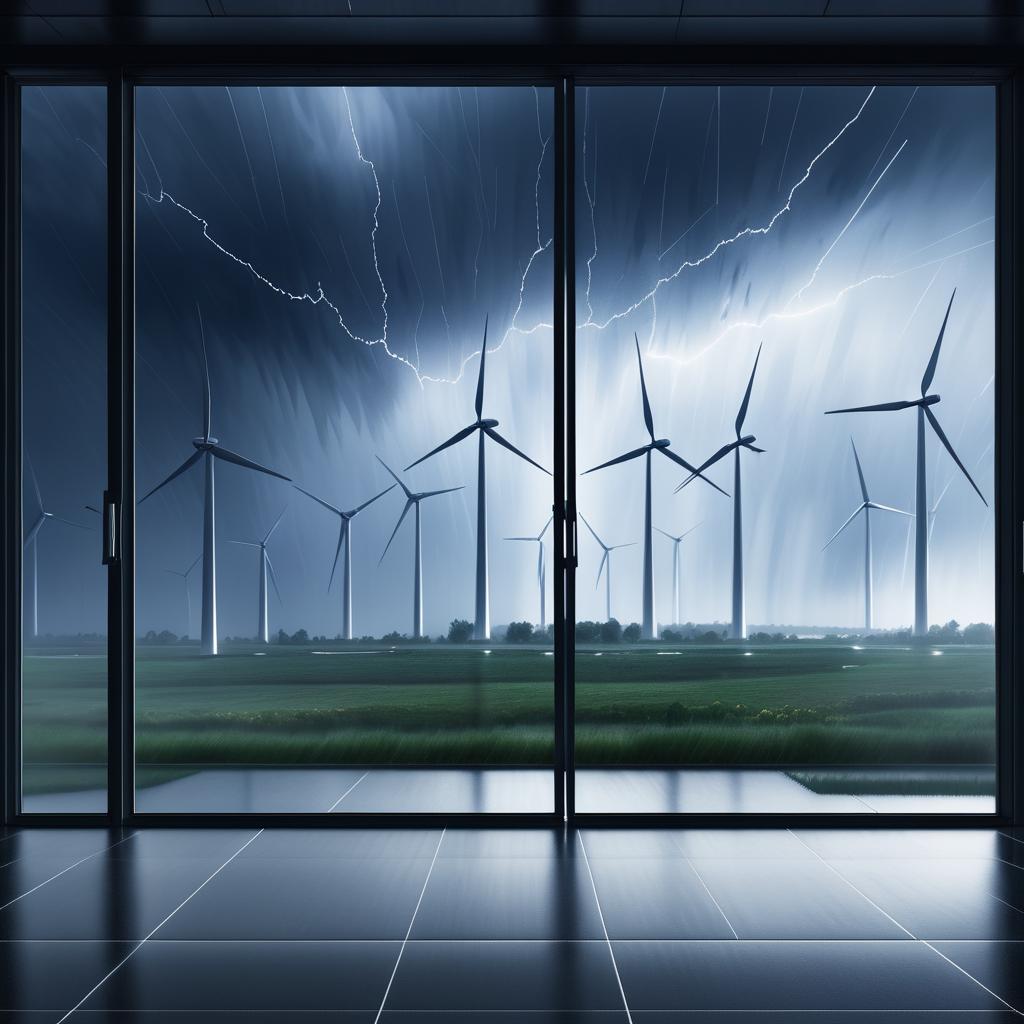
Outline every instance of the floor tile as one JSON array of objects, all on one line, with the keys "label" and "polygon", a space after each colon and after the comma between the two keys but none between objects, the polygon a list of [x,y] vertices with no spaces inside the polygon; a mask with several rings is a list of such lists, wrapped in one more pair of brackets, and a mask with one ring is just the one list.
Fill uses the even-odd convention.
[{"label": "floor tile", "polygon": [[675,829],[619,829],[586,827],[579,832],[588,857],[592,860],[606,857],[617,858],[663,858],[678,859],[684,855],[674,837]]},{"label": "floor tile", "polygon": [[575,829],[558,826],[549,828],[448,828],[439,855],[439,859],[474,857],[492,858],[538,857],[561,858],[579,856],[580,852]]},{"label": "floor tile", "polygon": [[49,1012],[51,1021],[58,1018],[75,1004],[121,960],[131,948],[131,944],[92,942],[7,942],[0,944],[0,1009],[7,1011],[37,1010]]},{"label": "floor tile", "polygon": [[400,949],[400,942],[183,942],[149,941],[83,1005],[86,1010],[113,1010],[120,1009],[181,1011],[362,1010],[377,1012]]},{"label": "floor tile", "polygon": [[991,829],[953,829],[940,830],[894,829],[796,829],[795,835],[825,859],[932,859],[997,858],[1010,857],[1015,854],[1013,840]]},{"label": "floor tile", "polygon": [[779,860],[694,860],[692,864],[740,939],[852,939],[907,939],[907,934],[820,860],[783,861]]},{"label": "floor tile", "polygon": [[627,859],[595,858],[590,862],[605,923],[611,938],[684,938],[729,939],[735,938],[728,922],[686,859],[648,858]]},{"label": "floor tile", "polygon": [[307,829],[281,828],[266,828],[241,856],[246,860],[268,858],[377,860],[382,859],[433,858],[442,834],[442,829],[420,829],[354,828],[341,826]]},{"label": "floor tile", "polygon": [[1004,1008],[998,1001],[921,942],[612,942],[630,1009],[670,1010],[691,1009],[803,1011],[837,1009],[891,1010],[904,1009],[942,1010]]},{"label": "floor tile", "polygon": [[50,828],[44,829],[35,828],[21,830],[0,844],[0,864],[18,860],[60,860],[66,865],[119,843],[130,835],[130,831],[100,829]]},{"label": "floor tile", "polygon": [[235,828],[227,829],[205,828],[184,829],[172,828],[141,828],[120,844],[110,851],[110,855],[120,858],[171,859],[186,859],[193,858],[222,863],[237,852],[245,844],[256,835],[259,830],[255,828]]},{"label": "floor tile", "polygon": [[837,870],[861,892],[894,918],[918,939],[1024,939],[1024,913],[992,896],[1000,874],[1020,870],[992,861],[930,860],[848,860],[834,861]]},{"label": "floor tile", "polygon": [[699,829],[673,830],[671,834],[674,841],[685,855],[695,858],[766,859],[802,860],[814,859],[816,855],[790,831],[785,829],[767,829],[734,828],[730,829]]},{"label": "floor tile", "polygon": [[557,859],[517,857],[505,858],[492,857],[481,859],[460,858],[438,859],[431,874],[410,937],[417,940],[442,939],[507,939],[526,940],[555,939],[600,939],[604,937],[590,876],[583,861],[576,858]]},{"label": "floor tile", "polygon": [[465,1011],[556,1010],[622,1010],[622,1002],[607,943],[601,942],[410,942],[405,949],[385,1007],[392,1011],[425,1010]]},{"label": "floor tile", "polygon": [[935,947],[979,982],[1019,1011],[1024,1013],[1024,943],[1016,942],[935,942]]},{"label": "floor tile", "polygon": [[421,858],[406,860],[334,860],[305,858],[300,861],[261,859],[245,860],[240,856],[208,883],[197,897],[189,902],[161,929],[160,939],[285,940],[404,939],[429,868],[430,862]]},{"label": "floor tile", "polygon": [[633,1024],[1019,1024],[1021,1018],[1011,1011],[978,1010],[974,1011],[916,1011],[896,1010],[800,1012],[797,1018],[792,1011],[769,1012],[755,1011],[640,1011],[632,1010]]},{"label": "floor tile", "polygon": [[[626,1024],[627,1019],[625,1009],[617,1011],[584,1011],[562,1010],[504,1011],[485,1010],[481,1011],[459,1011],[454,1019],[455,1024]],[[379,1024],[439,1024],[443,1021],[447,1024],[453,1020],[450,1010],[432,1011],[409,1011],[383,1012]]]}]

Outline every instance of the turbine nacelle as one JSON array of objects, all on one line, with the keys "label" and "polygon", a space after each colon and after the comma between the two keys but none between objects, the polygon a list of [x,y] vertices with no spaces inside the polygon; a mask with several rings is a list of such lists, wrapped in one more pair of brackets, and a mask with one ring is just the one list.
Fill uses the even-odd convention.
[{"label": "turbine nacelle", "polygon": [[480,428],[493,428],[498,426],[500,422],[496,419],[491,418],[487,419],[478,419],[475,425]]},{"label": "turbine nacelle", "polygon": [[219,442],[217,438],[211,437],[207,438],[203,437],[192,438],[192,445],[199,451],[207,451],[216,447]]}]

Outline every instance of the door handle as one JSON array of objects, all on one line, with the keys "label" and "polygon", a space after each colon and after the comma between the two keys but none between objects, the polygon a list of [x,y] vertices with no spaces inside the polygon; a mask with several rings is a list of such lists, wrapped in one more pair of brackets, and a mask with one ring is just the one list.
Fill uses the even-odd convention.
[{"label": "door handle", "polygon": [[111,496],[109,491],[105,491],[103,497],[102,529],[103,533],[102,546],[102,565],[108,565],[115,564],[119,558],[119,547],[120,539],[118,525],[119,504]]}]

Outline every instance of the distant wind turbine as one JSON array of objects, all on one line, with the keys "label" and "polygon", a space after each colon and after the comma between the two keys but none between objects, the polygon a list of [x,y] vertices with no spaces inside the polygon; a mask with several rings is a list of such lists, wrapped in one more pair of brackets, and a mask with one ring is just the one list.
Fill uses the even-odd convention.
[{"label": "distant wind turbine", "polygon": [[261,465],[225,448],[211,434],[212,403],[208,362],[200,312],[199,319],[203,361],[203,434],[191,440],[195,451],[180,466],[139,500],[139,505],[202,459],[204,467],[203,577],[200,650],[203,655],[217,655],[218,649],[216,602],[216,564],[214,460],[218,459],[287,481],[289,477]]},{"label": "distant wind turbine", "polygon": [[45,510],[38,482],[31,461],[26,457],[25,464],[29,470],[37,503],[38,513],[24,539],[23,545],[26,555],[30,613],[30,631],[33,638],[38,637],[38,535],[47,521],[52,520],[83,530],[91,530],[88,526],[67,519]]},{"label": "distant wind turbine", "polygon": [[328,591],[332,585],[339,558],[344,546],[344,557],[342,575],[342,604],[343,636],[344,640],[353,640],[353,632],[351,546],[352,520],[363,510],[392,489],[395,485],[390,486],[353,509],[345,511],[296,485],[292,485],[298,490],[339,517],[340,521],[338,543],[328,585]]},{"label": "distant wind turbine", "polygon": [[914,636],[926,636],[928,632],[928,516],[926,465],[926,423],[931,427],[937,437],[983,502],[987,506],[987,501],[954,449],[939,423],[931,407],[940,402],[941,395],[929,394],[951,308],[956,292],[954,288],[936,341],[921,382],[921,398],[827,411],[826,415],[855,412],[886,412],[917,408],[917,434],[915,524],[915,607]]},{"label": "distant wind turbine", "polygon": [[584,475],[643,456],[645,457],[645,499],[642,616],[642,636],[646,639],[656,639],[656,627],[653,576],[653,554],[651,476],[651,453],[656,451],[687,470],[723,494],[728,494],[702,474],[702,470],[715,462],[720,455],[712,458],[699,470],[670,449],[670,439],[655,439],[653,416],[646,388],[638,339],[634,334],[639,370],[645,425],[650,437],[649,443],[585,471]]},{"label": "distant wind turbine", "polygon": [[169,569],[165,569],[164,571],[183,580],[186,609],[186,636],[191,636],[191,605],[189,583],[189,577],[196,566],[200,561],[202,556],[200,553],[184,572]]},{"label": "distant wind turbine", "polygon": [[603,553],[600,563],[595,583],[595,590],[599,586],[602,574],[605,570],[606,596],[606,621],[610,621],[612,617],[611,592],[611,552],[617,549],[635,545],[636,541],[614,545],[606,545],[586,519],[580,513],[579,517],[602,549]]},{"label": "distant wind turbine", "polygon": [[551,516],[541,531],[537,536],[524,536],[506,537],[505,540],[538,543],[537,572],[537,580],[539,589],[540,627],[542,631],[546,629],[545,600],[546,583],[544,545],[543,538],[553,520]]},{"label": "distant wind turbine", "polygon": [[[747,634],[743,564],[743,546],[741,484],[741,448],[762,454],[763,450],[752,443],[757,439],[754,435],[742,435],[742,428],[747,412],[762,346],[759,345],[754,364],[735,423],[736,439],[721,448],[699,468],[701,472],[733,450],[734,454],[733,541],[732,616],[730,635],[731,639],[746,639]],[[693,473],[676,488],[677,492],[687,485],[698,473]]]},{"label": "distant wind turbine", "polygon": [[887,511],[907,516],[912,518],[912,514],[896,508],[871,501],[855,444],[850,438],[863,501],[824,546],[823,550],[827,549],[852,522],[860,513],[864,513],[865,536],[864,563],[865,585],[865,628],[870,631],[873,627],[873,567],[871,521],[870,513],[873,509]]},{"label": "distant wind turbine", "polygon": [[681,541],[701,525],[699,523],[679,535],[673,535],[659,528],[654,529],[673,542],[672,557],[672,563],[673,585],[672,589],[673,613],[673,625],[680,625],[680,556],[679,549]]},{"label": "distant wind turbine", "polygon": [[270,557],[267,548],[268,541],[280,523],[287,509],[283,509],[271,527],[261,540],[253,541],[233,540],[235,544],[259,548],[259,596],[257,641],[264,644],[269,644],[269,632],[268,611],[269,599],[267,583],[268,575],[279,601],[283,603]]},{"label": "distant wind turbine", "polygon": [[411,492],[404,483],[385,462],[378,457],[381,464],[393,477],[406,495],[406,503],[390,538],[381,556],[382,561],[411,506],[415,511],[414,583],[413,614],[413,639],[420,639],[423,635],[423,601],[420,502],[427,498],[460,490],[463,486],[424,492]]},{"label": "distant wind turbine", "polygon": [[489,438],[537,468],[550,475],[549,471],[527,456],[497,432],[498,420],[483,418],[487,324],[486,320],[480,356],[480,364],[475,402],[476,420],[417,460],[406,467],[406,471],[479,431],[478,447],[477,518],[474,639],[490,639],[490,622],[485,469],[485,439]]}]

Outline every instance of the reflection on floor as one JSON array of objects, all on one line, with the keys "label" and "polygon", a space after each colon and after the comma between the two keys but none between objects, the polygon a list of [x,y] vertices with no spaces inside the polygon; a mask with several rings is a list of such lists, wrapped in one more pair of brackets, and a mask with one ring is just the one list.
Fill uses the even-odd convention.
[{"label": "reflection on floor", "polygon": [[[161,770],[177,777],[138,788],[137,809],[144,813],[222,813],[241,812],[286,813],[550,813],[554,807],[552,772],[542,769],[353,768],[349,769],[183,767],[180,772]],[[576,800],[579,813],[638,814],[832,813],[851,814],[902,813],[995,814],[995,796],[941,794],[944,769],[892,771],[890,779],[875,770],[867,782],[855,773],[841,773],[856,793],[816,792],[798,780],[800,774],[766,769],[610,769],[578,769],[576,776]],[[31,813],[91,811],[102,805],[102,791],[26,795],[24,808]],[[930,795],[894,795],[903,783],[909,791],[939,789]],[[875,781],[881,793],[870,792]]]},{"label": "reflection on floor", "polygon": [[712,1024],[837,1024],[1009,1024],[1024,1007],[1024,831],[471,829],[450,829],[28,830],[0,832],[0,1019],[36,1022],[262,1022],[266,1024],[457,1022],[461,1024]]}]

